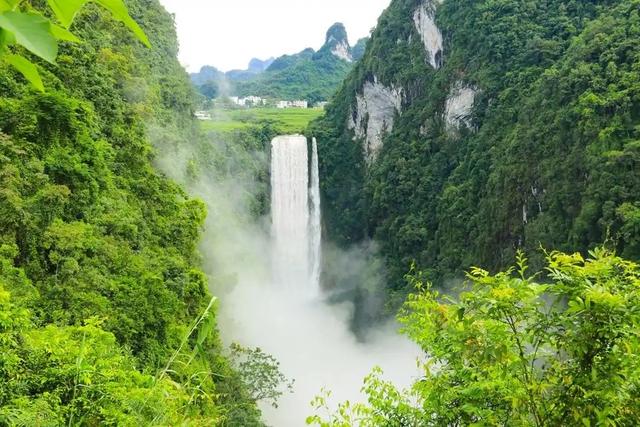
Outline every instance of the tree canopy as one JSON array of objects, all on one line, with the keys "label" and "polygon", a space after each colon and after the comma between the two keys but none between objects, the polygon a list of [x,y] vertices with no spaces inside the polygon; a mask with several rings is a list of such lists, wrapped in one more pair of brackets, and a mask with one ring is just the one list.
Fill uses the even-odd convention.
[{"label": "tree canopy", "polygon": [[[477,267],[468,272],[466,288],[456,298],[435,292],[421,273],[413,271],[407,279],[417,292],[409,298],[399,316],[405,334],[424,349],[427,358],[422,364],[422,376],[407,390],[400,390],[384,379],[379,369],[365,379],[363,390],[368,398],[366,403],[344,403],[335,414],[309,416],[308,424],[326,427],[371,426],[463,426],[471,425],[538,426],[576,425],[593,426],[634,426],[640,416],[640,309],[640,265],[622,259],[603,249],[595,249],[586,259],[579,254],[551,253],[546,255],[548,279],[541,281],[528,272],[527,260],[519,253],[516,267],[494,275]],[[326,400],[321,396],[314,401],[319,411],[326,410]]]}]

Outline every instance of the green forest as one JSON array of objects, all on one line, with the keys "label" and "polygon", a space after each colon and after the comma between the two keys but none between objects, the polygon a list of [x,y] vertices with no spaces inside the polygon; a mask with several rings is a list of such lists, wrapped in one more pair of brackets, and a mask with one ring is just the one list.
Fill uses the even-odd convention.
[{"label": "green forest", "polygon": [[[639,3],[635,1],[580,1],[508,2],[500,0],[478,1],[448,1],[438,7],[435,21],[444,35],[444,60],[442,68],[434,70],[410,17],[421,1],[396,0],[382,16],[363,57],[334,98],[325,116],[315,122],[308,131],[321,143],[321,174],[326,230],[330,237],[344,246],[372,238],[379,242],[389,270],[389,292],[398,294],[400,302],[410,290],[403,278],[413,261],[440,287],[461,278],[461,272],[477,264],[494,270],[509,267],[519,248],[530,254],[533,269],[541,269],[545,262],[539,248],[584,252],[604,243],[624,257],[639,260],[640,181],[638,60]],[[403,87],[402,111],[398,113],[393,128],[383,136],[383,145],[375,162],[369,164],[348,123],[363,85],[376,79],[389,87]],[[464,126],[451,132],[444,118],[448,94],[460,82],[477,91],[471,113]]]},{"label": "green forest", "polygon": [[[331,394],[345,384],[326,384],[301,411],[307,417],[294,423],[328,427],[529,426],[636,426],[640,417],[640,0],[445,0],[392,0],[369,38],[350,48],[355,64],[336,58],[332,43],[347,39],[343,26],[331,28],[324,48],[278,58],[266,72],[238,87],[250,95],[331,100],[326,109],[217,111],[211,121],[197,121],[194,114],[203,97],[179,61],[176,19],[156,0],[0,0],[0,426],[265,426],[283,398],[294,393],[297,378],[288,378],[285,363],[262,349],[227,342],[221,328],[224,294],[242,281],[214,263],[206,239],[223,239],[226,214],[251,232],[269,221],[271,199],[270,142],[278,135],[300,132],[317,139],[323,246],[322,293],[293,312],[300,318],[280,324],[292,330],[319,306],[339,310],[347,300],[345,337],[333,341],[334,318],[321,317],[317,330],[303,331],[313,343],[331,347],[305,362],[306,371],[320,377],[322,358],[335,362],[332,373],[350,369],[351,350],[376,362],[387,350],[365,345],[395,318],[403,336],[420,353],[408,387],[389,380],[380,366],[355,385],[363,398],[335,403]],[[200,185],[221,182],[234,184],[230,193],[216,194],[247,208],[241,213],[225,212],[225,200],[211,200]],[[442,49],[432,56],[419,29],[429,18],[442,34]],[[474,94],[468,111],[451,119],[461,89]],[[270,302],[247,297],[241,304],[225,311],[251,311]],[[281,351],[296,354],[301,344],[292,339]],[[312,170],[314,159],[305,157],[304,166]],[[281,331],[259,330],[267,338]],[[259,268],[247,261],[241,269]]]},{"label": "green forest", "polygon": [[[198,131],[193,116],[195,95],[186,73],[176,60],[177,44],[173,20],[156,0],[128,1],[130,19],[114,13],[108,7],[124,6],[120,1],[79,4],[77,10],[65,9],[67,2],[14,2],[10,14],[37,19],[42,31],[69,25],[75,40],[59,39],[57,57],[46,60],[28,52],[31,41],[45,38],[28,27],[18,25],[12,52],[30,58],[44,85],[30,84],[8,60],[0,64],[0,307],[0,425],[48,426],[69,425],[262,425],[254,397],[221,344],[216,327],[216,300],[210,293],[196,247],[206,215],[205,206],[154,168],[155,152],[147,133],[156,124],[162,124],[169,145],[171,134],[189,135]],[[136,21],[137,35],[124,25]],[[0,21],[5,41],[9,26]]]}]

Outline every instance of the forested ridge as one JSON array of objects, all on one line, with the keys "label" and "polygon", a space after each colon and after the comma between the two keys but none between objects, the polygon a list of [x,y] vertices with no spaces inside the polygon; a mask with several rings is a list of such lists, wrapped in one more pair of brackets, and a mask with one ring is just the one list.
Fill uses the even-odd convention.
[{"label": "forested ridge", "polygon": [[[264,73],[258,75],[253,79],[235,84],[235,89],[239,95],[255,95],[285,99],[304,99],[314,103],[328,100],[353,67],[351,61],[360,59],[352,56],[352,49],[349,45],[346,29],[342,23],[336,23],[327,30],[325,44],[316,52],[311,47],[292,55],[284,55],[274,60]],[[335,50],[340,44],[344,48],[344,57],[339,57]]]},{"label": "forested ridge", "polygon": [[[176,59],[177,43],[173,19],[156,0],[127,0],[130,14],[148,36],[151,46],[147,48],[105,10],[91,3],[81,10],[70,29],[82,42],[62,44],[55,64],[35,59],[47,92],[41,93],[13,68],[0,64],[0,425],[261,425],[255,400],[232,366],[219,339],[215,321],[216,304],[208,290],[208,279],[201,270],[197,246],[206,215],[205,203],[188,197],[183,189],[154,169],[155,149],[149,141],[150,131],[161,125],[166,135],[196,134],[193,112],[194,94],[187,75]],[[45,2],[32,1],[33,7],[46,12]]]},{"label": "forested ridge", "polygon": [[[317,51],[310,47],[294,54],[286,54],[263,63],[255,59],[251,62],[265,67],[252,71],[250,62],[249,70],[241,71],[235,70],[224,73],[210,66],[206,66],[190,76],[202,95],[209,99],[222,95],[257,96],[279,100],[307,100],[311,103],[327,101],[333,94],[353,67],[352,61],[358,61],[362,56],[367,38],[360,39],[352,48],[349,44],[346,30],[343,24],[337,22],[328,29],[324,45]],[[340,51],[336,50],[339,45]]]},{"label": "forested ridge", "polygon": [[[585,252],[604,242],[628,258],[639,260],[640,158],[639,146],[640,100],[639,72],[640,4],[636,1],[484,1],[448,0],[443,2],[395,0],[381,17],[364,56],[333,99],[325,115],[308,129],[319,140],[325,225],[327,236],[346,247],[372,238],[379,242],[390,275],[389,291],[408,292],[403,276],[413,261],[440,286],[474,264],[497,270],[510,265],[518,248],[530,253],[532,268],[539,269],[544,263],[539,247]],[[382,129],[382,145],[374,159],[368,158],[367,140],[375,136],[366,132],[377,113],[370,105],[380,100],[366,94],[374,89],[390,98],[397,95],[399,105],[382,104],[391,110]],[[432,16],[442,36],[442,51],[433,56],[426,52],[417,22],[423,16]],[[463,117],[451,117],[461,92],[474,96]],[[359,114],[368,100],[369,110]]]}]

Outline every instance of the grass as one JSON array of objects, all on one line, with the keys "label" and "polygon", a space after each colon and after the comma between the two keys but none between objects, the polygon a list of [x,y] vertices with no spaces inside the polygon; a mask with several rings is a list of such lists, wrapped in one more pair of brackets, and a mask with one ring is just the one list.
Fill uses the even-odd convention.
[{"label": "grass", "polygon": [[231,132],[246,129],[263,124],[268,122],[273,123],[280,133],[285,134],[289,134],[302,133],[310,122],[323,114],[323,109],[316,108],[308,109],[302,109],[253,108],[249,109],[241,109],[215,110],[211,112],[213,120],[209,121],[202,121],[201,125],[204,131]]}]

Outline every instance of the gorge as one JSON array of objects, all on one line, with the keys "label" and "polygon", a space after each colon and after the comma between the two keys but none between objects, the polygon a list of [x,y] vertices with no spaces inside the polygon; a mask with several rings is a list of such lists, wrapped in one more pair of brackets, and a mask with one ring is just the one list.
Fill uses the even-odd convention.
[{"label": "gorge", "polygon": [[[0,426],[147,426],[294,427],[467,426],[636,426],[640,411],[640,0],[389,0],[370,36],[351,48],[343,25],[332,25],[321,49],[252,63],[249,70],[232,73],[250,91],[283,98],[303,96],[329,102],[316,109],[244,108],[228,99],[203,99],[177,58],[176,18],[157,0],[0,1]],[[241,19],[250,10],[306,25],[296,14],[314,7],[327,10],[329,2],[295,2],[298,8],[278,8],[269,0],[246,0],[257,8],[238,7]],[[219,2],[174,0],[176,8],[187,7],[209,27],[196,28],[198,40],[212,44],[203,34],[212,26],[206,7],[239,29]],[[358,8],[335,7],[324,26],[351,10],[357,18],[374,0],[351,0]],[[205,68],[195,84],[217,78],[217,70]],[[209,98],[224,92],[211,85],[203,88]]]},{"label": "gorge", "polygon": [[[279,400],[277,409],[266,403],[261,406],[267,422],[275,426],[300,426],[310,413],[310,402],[325,389],[331,391],[330,408],[345,400],[356,402],[361,400],[360,390],[362,378],[376,366],[382,366],[386,378],[407,386],[418,373],[415,362],[420,352],[412,343],[397,334],[395,323],[388,323],[370,331],[365,340],[358,340],[349,327],[353,309],[350,303],[332,304],[327,302],[328,294],[320,288],[320,212],[318,208],[317,142],[300,135],[278,136],[271,143],[271,220],[263,225],[255,224],[247,235],[245,226],[234,236],[243,239],[243,255],[236,254],[233,258],[259,260],[264,263],[261,267],[254,266],[249,273],[243,265],[237,265],[238,280],[231,293],[222,296],[221,326],[225,339],[246,346],[260,348],[276,357],[285,376],[294,380],[291,392],[285,392]],[[265,257],[258,252],[270,246],[269,256]],[[355,260],[355,255],[344,252],[343,257]],[[234,262],[228,259],[227,268]],[[234,227],[230,222],[224,228]],[[264,271],[260,276],[255,271]]]}]

